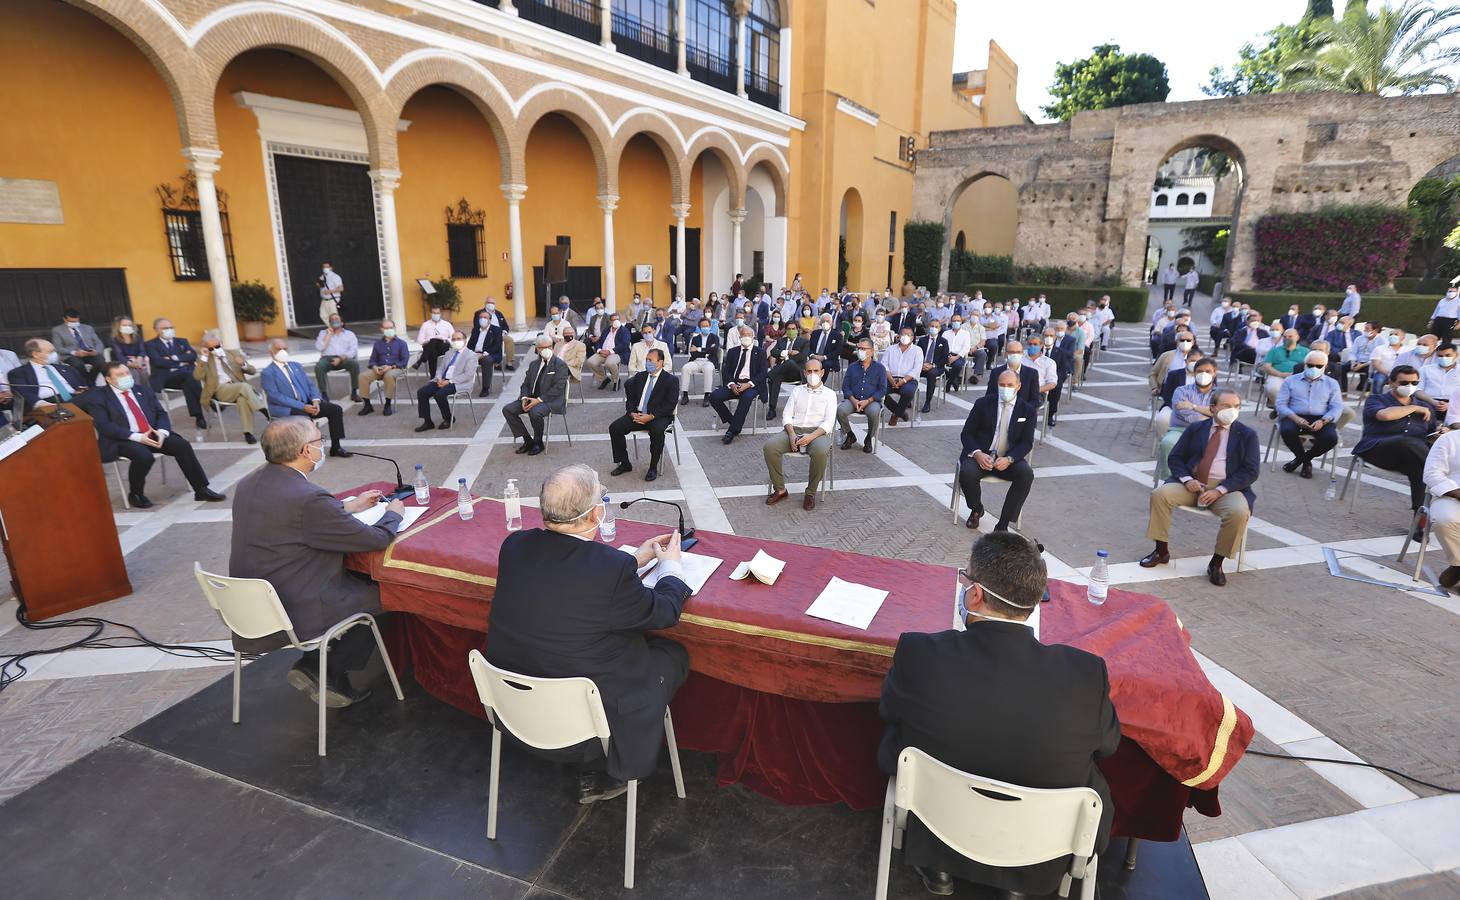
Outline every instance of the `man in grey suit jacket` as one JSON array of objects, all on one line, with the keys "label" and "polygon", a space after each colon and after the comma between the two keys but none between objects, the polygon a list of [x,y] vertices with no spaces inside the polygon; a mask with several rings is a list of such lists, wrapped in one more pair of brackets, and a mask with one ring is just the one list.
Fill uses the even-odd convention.
[{"label": "man in grey suit jacket", "polygon": [[[309,480],[308,474],[323,464],[326,455],[320,430],[312,419],[292,416],[275,418],[262,433],[261,444],[267,464],[241,479],[235,495],[230,563],[231,576],[267,579],[274,586],[300,640],[315,638],[342,619],[359,612],[381,613],[378,584],[344,569],[345,553],[383,550],[394,538],[405,507],[393,500],[376,524],[367,526],[352,515],[383,501],[380,491],[368,491],[345,503]],[[316,698],[323,687],[328,707],[347,706],[368,696],[368,690],[356,690],[346,674],[364,668],[375,644],[369,629],[353,628],[337,639],[330,651],[326,686],[318,685],[318,651],[307,652],[287,676],[290,684]],[[285,645],[288,640],[280,633],[252,641],[233,636],[238,650],[258,653]]]},{"label": "man in grey suit jacket", "polygon": [[[566,408],[566,387],[569,376],[569,368],[566,362],[553,354],[552,339],[540,334],[536,341],[533,359],[527,370],[518,400],[503,407],[503,413],[513,434],[524,442],[515,452],[537,455],[545,449],[543,438],[546,414],[550,413],[563,414]],[[531,420],[531,432],[521,419],[525,413]]]},{"label": "man in grey suit jacket", "polygon": [[52,328],[50,340],[60,354],[62,361],[76,369],[87,386],[93,386],[104,359],[102,354],[103,344],[92,326],[81,323],[79,311],[74,308],[68,308],[63,311],[63,323]]}]

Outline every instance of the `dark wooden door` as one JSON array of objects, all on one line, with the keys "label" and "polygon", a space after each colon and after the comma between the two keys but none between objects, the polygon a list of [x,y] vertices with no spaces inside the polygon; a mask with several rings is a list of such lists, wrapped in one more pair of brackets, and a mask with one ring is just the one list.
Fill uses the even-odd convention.
[{"label": "dark wooden door", "polygon": [[132,314],[124,269],[18,269],[0,269],[0,346],[20,354],[24,342],[31,337],[49,338],[51,328],[61,323],[63,309],[74,307],[81,313],[82,321],[93,326],[103,341],[110,340],[111,321],[114,317]]},{"label": "dark wooden door", "polygon": [[317,282],[323,260],[329,259],[344,282],[342,313],[349,322],[379,320],[384,314],[374,198],[367,165],[282,154],[273,155],[282,218],[294,323],[302,327],[318,323],[319,293]]}]

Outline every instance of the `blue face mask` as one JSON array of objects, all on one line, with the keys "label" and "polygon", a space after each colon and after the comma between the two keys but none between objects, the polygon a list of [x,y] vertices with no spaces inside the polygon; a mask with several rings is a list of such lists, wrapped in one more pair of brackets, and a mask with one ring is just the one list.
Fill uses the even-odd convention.
[{"label": "blue face mask", "polygon": [[657,373],[659,366],[657,361],[648,358],[645,362],[645,371],[651,375]]},{"label": "blue face mask", "polygon": [[1030,357],[1037,357],[1041,350],[1040,345],[1034,344],[1025,349],[1026,354]]},{"label": "blue face mask", "polygon": [[116,384],[119,389],[123,391],[131,391],[135,384],[135,380],[133,376],[129,374],[118,378]]}]

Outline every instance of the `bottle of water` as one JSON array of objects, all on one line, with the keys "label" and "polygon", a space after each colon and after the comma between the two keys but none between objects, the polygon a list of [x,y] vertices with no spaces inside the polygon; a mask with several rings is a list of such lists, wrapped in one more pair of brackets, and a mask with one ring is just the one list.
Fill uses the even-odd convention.
[{"label": "bottle of water", "polygon": [[474,514],[471,494],[467,486],[466,479],[463,477],[458,479],[457,511],[460,518],[465,521],[471,520]]},{"label": "bottle of water", "polygon": [[604,514],[599,526],[599,533],[602,540],[606,543],[612,543],[616,537],[616,520],[613,508],[608,494],[604,494],[602,500],[604,507]]},{"label": "bottle of water", "polygon": [[415,464],[414,490],[416,502],[422,506],[429,506],[430,494],[430,486],[422,464]]},{"label": "bottle of water", "polygon": [[1092,567],[1088,579],[1089,584],[1087,592],[1087,598],[1092,605],[1103,605],[1106,600],[1109,577],[1107,561],[1108,555],[1107,550],[1098,550],[1095,563]]},{"label": "bottle of water", "polygon": [[1330,502],[1336,500],[1338,495],[1338,487],[1336,481],[1336,476],[1331,475],[1330,480],[1330,484],[1325,493],[1325,499]]},{"label": "bottle of water", "polygon": [[504,501],[507,530],[512,531],[520,530],[522,526],[521,505],[520,494],[516,484],[516,479],[509,479],[504,491]]}]

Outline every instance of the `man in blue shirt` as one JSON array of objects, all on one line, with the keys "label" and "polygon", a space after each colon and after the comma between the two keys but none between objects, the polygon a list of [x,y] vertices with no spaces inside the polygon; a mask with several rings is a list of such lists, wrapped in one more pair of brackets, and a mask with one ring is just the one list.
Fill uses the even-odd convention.
[{"label": "man in blue shirt", "polygon": [[1370,319],[1362,332],[1353,337],[1351,343],[1351,355],[1349,361],[1343,365],[1343,378],[1340,385],[1345,395],[1348,389],[1347,376],[1350,372],[1358,374],[1357,390],[1362,391],[1369,378],[1371,361],[1374,351],[1384,345],[1383,323]]},{"label": "man in blue shirt", "polygon": [[[1411,497],[1411,510],[1417,510],[1422,505],[1426,488],[1423,478],[1423,471],[1429,448],[1429,438],[1437,429],[1439,418],[1433,407],[1414,396],[1418,391],[1420,379],[1417,369],[1408,365],[1395,365],[1388,374],[1393,390],[1383,394],[1371,394],[1365,405],[1363,413],[1363,435],[1352,452],[1369,464],[1405,475],[1409,482]],[[1421,521],[1417,530],[1422,530],[1425,523]],[[1442,433],[1448,429],[1438,428]]]},{"label": "man in blue shirt", "polygon": [[373,344],[366,371],[359,374],[358,381],[358,392],[364,399],[358,414],[363,416],[373,413],[374,409],[371,399],[371,386],[377,381],[382,382],[384,402],[383,415],[388,416],[393,415],[393,401],[396,379],[404,375],[404,370],[409,362],[409,348],[405,341],[396,336],[395,324],[391,319],[382,320],[382,337]]},{"label": "man in blue shirt", "polygon": [[[1307,354],[1303,369],[1284,380],[1278,394],[1276,405],[1279,433],[1284,443],[1294,454],[1294,459],[1283,466],[1285,472],[1291,473],[1300,469],[1302,478],[1312,478],[1312,460],[1321,457],[1338,443],[1338,435],[1334,424],[1344,409],[1338,382],[1324,374],[1328,360],[1326,353],[1313,351]],[[1312,440],[1312,448],[1304,450],[1304,437]]]},{"label": "man in blue shirt", "polygon": [[841,449],[848,450],[855,445],[857,438],[848,418],[854,413],[866,414],[868,423],[868,433],[863,443],[863,452],[870,454],[881,425],[882,399],[888,392],[889,386],[885,368],[873,358],[873,346],[869,337],[858,341],[856,353],[857,362],[849,367],[843,377],[842,390],[843,400],[837,408],[837,419],[844,435]]}]

